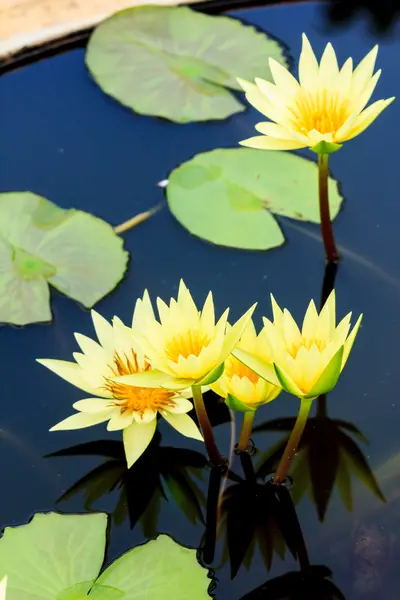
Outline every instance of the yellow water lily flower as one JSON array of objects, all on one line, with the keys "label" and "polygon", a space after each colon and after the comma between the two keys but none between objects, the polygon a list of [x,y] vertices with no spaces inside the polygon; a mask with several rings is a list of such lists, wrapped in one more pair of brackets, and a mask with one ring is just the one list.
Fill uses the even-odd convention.
[{"label": "yellow water lily flower", "polygon": [[336,326],[336,314],[335,293],[333,290],[319,315],[313,300],[309,305],[300,330],[287,308],[283,312],[272,297],[274,322],[264,318],[264,325],[273,361],[273,367],[267,362],[239,348],[234,350],[233,354],[259,375],[274,384],[279,385],[288,392],[301,398],[312,399],[331,390],[336,384],[340,374],[345,365],[357,334],[362,318],[361,314],[351,333],[350,328],[351,313],[345,316],[340,323]]},{"label": "yellow water lily flower", "polygon": [[[216,382],[210,385],[211,389],[225,399],[227,404],[231,409],[245,412],[248,411],[255,411],[258,407],[275,399],[281,391],[281,387],[272,384],[268,382],[246,366],[232,355],[230,355],[225,362],[225,368],[223,374]],[[257,335],[253,321],[251,319],[247,325],[239,342],[236,347],[244,350],[266,361],[269,359],[272,365],[272,357],[269,346],[267,337],[264,329]]]},{"label": "yellow water lily flower", "polygon": [[351,139],[363,132],[394,99],[378,100],[366,108],[381,74],[380,70],[373,74],[378,50],[378,45],[370,51],[354,70],[352,59],[348,58],[340,70],[332,44],[327,44],[319,64],[307,37],[303,33],[303,43],[299,63],[299,83],[288,70],[271,57],[269,63],[274,83],[259,79],[255,79],[255,84],[239,79],[238,81],[246,93],[247,100],[271,121],[258,123],[255,127],[262,135],[250,138],[239,143],[244,146],[261,149],[288,150],[315,146],[321,142],[338,144]]},{"label": "yellow water lily flower", "polygon": [[7,576],[4,576],[0,581],[0,600],[6,600],[6,596],[7,580]]},{"label": "yellow water lily flower", "polygon": [[143,352],[154,370],[148,372],[118,377],[114,381],[134,385],[151,386],[155,383],[169,389],[182,389],[191,386],[209,385],[221,376],[225,361],[240,338],[254,310],[254,304],[227,332],[226,328],[229,309],[227,309],[216,324],[212,292],[209,293],[201,311],[199,311],[186,285],[181,280],[177,300],[171,299],[169,305],[157,297],[157,305],[160,321],[156,319],[151,302],[147,294],[137,301],[135,312],[137,317],[132,327]]},{"label": "yellow water lily flower", "polygon": [[[127,463],[129,467],[140,457],[152,439],[156,429],[158,412],[174,428],[185,436],[199,440],[203,439],[195,423],[187,414],[193,407],[191,402],[185,397],[192,395],[187,391],[176,393],[156,386],[143,388],[116,382],[112,379],[119,376],[151,371],[151,366],[137,345],[133,332],[115,316],[112,325],[96,312],[92,310],[92,319],[99,343],[81,334],[74,334],[82,351],[73,354],[75,362],[47,359],[38,359],[39,362],[64,379],[88,393],[91,397],[76,402],[73,406],[78,412],[55,425],[50,431],[78,429],[108,421],[107,427],[108,431],[123,430],[123,440]],[[133,323],[137,320],[134,313]]]}]

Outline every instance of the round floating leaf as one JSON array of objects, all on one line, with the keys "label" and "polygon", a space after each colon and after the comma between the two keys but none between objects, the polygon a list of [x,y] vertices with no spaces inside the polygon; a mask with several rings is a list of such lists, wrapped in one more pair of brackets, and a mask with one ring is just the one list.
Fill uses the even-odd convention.
[{"label": "round floating leaf", "polygon": [[127,598],[148,598],[152,600],[164,600],[168,598],[175,600],[185,600],[189,597],[193,600],[206,600],[210,598],[207,590],[210,584],[210,580],[205,569],[201,567],[196,558],[196,550],[184,548],[165,535],[160,535],[157,539],[148,542],[127,552],[113,563],[106,570],[99,578],[93,589],[93,593],[96,589],[97,585],[110,586],[125,592]]},{"label": "round floating leaf", "polygon": [[271,80],[268,58],[272,57],[286,65],[281,46],[278,42],[233,18],[208,16],[184,7],[143,6],[121,11],[99,25],[89,41],[86,58],[87,66],[95,80],[105,92],[138,113],[160,116],[177,122],[199,121],[211,119],[223,119],[246,108],[225,88],[240,89],[235,77],[253,80],[256,76]]},{"label": "round floating leaf", "polygon": [[108,223],[92,215],[72,209],[63,210],[44,198],[29,192],[0,193],[0,322],[12,323],[18,325],[51,320],[48,283],[63,293],[90,308],[115,287],[125,272],[128,255],[123,249],[123,242]]},{"label": "round floating leaf", "polygon": [[80,595],[74,594],[78,599],[90,589],[99,572],[104,559],[106,537],[107,515],[103,514],[77,515],[62,515],[52,513],[48,514],[36,514],[29,524],[17,527],[7,527],[0,541],[0,578],[8,574],[7,600],[55,600],[63,592],[81,582],[78,591]]},{"label": "round floating leaf", "polygon": [[[238,149],[220,149],[196,155],[193,159],[181,165],[170,174],[167,190],[167,198],[170,210],[177,220],[194,235],[219,245],[252,250],[265,250],[281,245],[285,239],[272,213],[295,219],[319,223],[318,186],[318,169],[315,163],[293,154],[284,152],[264,151],[242,148]],[[329,177],[329,192],[331,217],[336,218],[343,199],[339,192],[337,182]]]}]

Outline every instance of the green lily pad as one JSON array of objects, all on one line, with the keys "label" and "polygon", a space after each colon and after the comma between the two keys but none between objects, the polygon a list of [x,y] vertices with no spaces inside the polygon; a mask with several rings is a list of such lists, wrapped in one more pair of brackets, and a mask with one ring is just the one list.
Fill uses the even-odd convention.
[{"label": "green lily pad", "polygon": [[80,593],[87,592],[91,587],[100,570],[104,557],[106,537],[107,514],[73,515],[51,514],[36,514],[30,523],[17,527],[7,527],[0,541],[0,578],[8,574],[7,600],[55,600],[61,592],[80,582],[89,582],[81,585]]},{"label": "green lily pad", "polygon": [[124,591],[127,598],[148,598],[152,600],[164,600],[168,598],[176,600],[186,600],[189,596],[194,600],[206,600],[210,598],[208,591],[210,580],[205,569],[201,568],[197,561],[195,550],[182,547],[166,535],[160,535],[157,539],[148,542],[127,552],[108,567],[104,573],[100,576],[93,589],[94,592],[97,585],[110,586]]},{"label": "green lily pad", "polygon": [[113,289],[122,278],[126,269],[128,254],[123,249],[123,242],[108,223],[87,213],[73,209],[63,210],[48,200],[30,192],[13,192],[0,194],[0,322],[22,325],[34,322],[51,321],[49,284],[68,296],[89,308]]},{"label": "green lily pad", "polygon": [[[167,189],[168,205],[175,218],[191,233],[215,244],[250,250],[267,250],[284,244],[284,236],[273,214],[316,223],[320,223],[318,196],[318,169],[315,163],[291,153],[240,148],[236,149],[218,149],[197,155],[177,168],[170,174]],[[329,177],[329,197],[332,220],[337,216],[343,199],[339,191],[337,181]]]},{"label": "green lily pad", "polygon": [[286,61],[279,43],[253,27],[244,25],[238,20],[221,16],[215,17],[196,12],[186,7],[143,6],[121,11],[99,25],[89,41],[86,57],[87,66],[95,80],[104,91],[123,104],[142,114],[155,115],[179,122],[200,121],[212,119],[222,119],[246,109],[227,88],[240,90],[236,77],[252,80],[256,77],[272,80],[267,58],[272,57],[286,66]]},{"label": "green lily pad", "polygon": [[108,518],[106,514],[66,515],[51,513],[47,514],[36,514],[29,524],[16,527],[7,527],[0,539],[0,578],[8,575],[7,600],[102,600],[114,600],[136,598],[187,600],[189,594],[193,600],[209,600],[208,588],[211,582],[207,571],[197,562],[196,550],[182,547],[166,535],[161,535],[156,539],[129,551],[116,560],[99,576],[106,550],[106,534]]}]

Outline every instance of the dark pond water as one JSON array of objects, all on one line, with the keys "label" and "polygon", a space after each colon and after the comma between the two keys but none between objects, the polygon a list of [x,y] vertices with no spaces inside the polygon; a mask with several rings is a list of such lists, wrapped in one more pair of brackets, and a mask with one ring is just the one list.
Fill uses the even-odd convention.
[{"label": "dark pond water", "polygon": [[[400,368],[400,309],[398,133],[400,129],[400,102],[395,102],[363,135],[350,142],[330,160],[334,175],[341,181],[345,205],[335,224],[337,239],[345,255],[336,278],[339,314],[364,312],[364,322],[346,370],[327,400],[328,416],[354,424],[371,443],[357,442],[376,474],[388,501],[384,505],[353,475],[354,509],[350,514],[334,488],[323,523],[319,521],[315,504],[307,492],[296,506],[311,564],[323,564],[333,571],[333,579],[346,598],[398,599],[400,547]],[[114,225],[158,203],[164,194],[157,185],[176,165],[199,152],[219,147],[235,147],[238,141],[250,136],[259,117],[252,109],[221,123],[178,125],[132,114],[105,96],[90,80],[84,66],[84,50],[78,49],[4,75],[0,82],[0,191],[31,190],[65,207],[75,207],[97,214]],[[2,480],[0,499],[0,526],[27,522],[34,512],[52,510],[81,511],[89,507],[114,514],[108,559],[143,540],[155,530],[170,533],[182,544],[199,547],[205,526],[194,514],[193,502],[176,501],[164,482],[167,499],[160,500],[157,520],[148,515],[131,529],[129,509],[133,523],[149,502],[149,477],[130,478],[126,485],[107,492],[124,472],[118,458],[62,503],[56,501],[81,478],[107,460],[101,453],[118,457],[122,447],[116,443],[100,444],[100,455],[45,458],[47,454],[81,443],[120,439],[118,434],[107,434],[102,426],[74,432],[48,433],[49,427],[71,413],[71,404],[82,396],[79,391],[35,364],[34,357],[54,357],[68,360],[75,349],[73,331],[93,335],[89,314],[69,299],[53,294],[53,324],[1,329],[1,380],[0,469]],[[265,253],[252,253],[214,247],[190,236],[165,210],[123,237],[133,258],[125,281],[96,307],[105,316],[130,320],[134,300],[147,287],[151,294],[168,298],[176,292],[179,279],[183,277],[198,302],[212,288],[218,311],[230,304],[235,318],[258,299],[257,320],[269,311],[270,292],[299,319],[311,297],[320,298],[325,265],[317,227],[280,220],[288,242],[280,249]],[[379,40],[361,18],[344,29],[328,29],[320,5],[309,3],[238,11],[233,14],[283,39],[293,57],[299,56],[302,31],[306,32],[318,53],[328,40],[332,41],[341,61],[351,55],[357,62],[377,41],[381,43],[377,67],[384,68],[376,98],[400,95],[400,29]],[[299,567],[289,553],[286,561],[275,555],[269,573],[257,545],[253,556],[231,581],[229,562],[223,551],[226,538],[222,533],[212,567],[217,568],[219,600],[236,600],[266,581]],[[165,423],[160,423],[161,446],[191,449],[201,455],[181,453],[174,457],[175,465],[199,465],[185,474],[197,483],[199,498],[206,493],[209,471],[202,468],[202,445],[180,437]],[[296,414],[298,401],[282,393],[280,399],[257,413],[256,424]],[[331,438],[321,435],[326,442],[316,455],[321,479],[319,493],[326,496],[326,474],[330,467]],[[228,414],[222,410],[215,418],[223,422],[214,430],[221,449],[228,453],[231,428]],[[272,447],[283,433],[266,431],[253,435],[260,454]],[[152,466],[167,455],[154,444],[148,458]],[[253,514],[250,502],[243,519]],[[205,518],[204,497],[201,512]]]}]

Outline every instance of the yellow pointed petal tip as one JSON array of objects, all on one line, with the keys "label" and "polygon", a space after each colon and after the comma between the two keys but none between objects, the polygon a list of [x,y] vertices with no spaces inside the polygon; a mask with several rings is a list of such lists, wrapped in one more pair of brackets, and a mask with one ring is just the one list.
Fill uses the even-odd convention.
[{"label": "yellow pointed petal tip", "polygon": [[247,93],[253,89],[254,85],[254,83],[252,83],[244,79],[237,77],[236,80],[243,90],[243,91]]},{"label": "yellow pointed petal tip", "polygon": [[[327,43],[319,64],[307,35],[303,32],[301,53],[299,60],[299,82],[294,78],[286,68],[286,77],[283,66],[270,59],[271,70],[275,84],[256,78],[256,85],[238,78],[238,82],[246,93],[247,100],[260,112],[285,131],[284,139],[274,138],[266,133],[260,137],[256,136],[238,142],[242,146],[264,150],[292,150],[307,146],[315,152],[332,153],[340,149],[342,143],[362,133],[394,99],[379,100],[372,112],[365,105],[369,101],[368,90],[376,83],[379,76],[373,74],[379,46],[374,46],[353,72],[351,60],[345,61],[346,68],[339,68],[336,51],[331,43]],[[366,103],[359,101],[365,96]],[[340,102],[336,101],[339,93]]]}]

